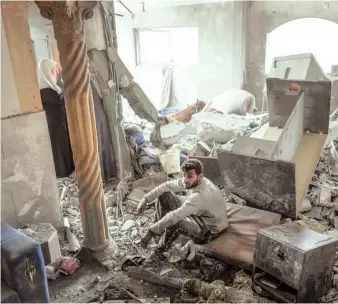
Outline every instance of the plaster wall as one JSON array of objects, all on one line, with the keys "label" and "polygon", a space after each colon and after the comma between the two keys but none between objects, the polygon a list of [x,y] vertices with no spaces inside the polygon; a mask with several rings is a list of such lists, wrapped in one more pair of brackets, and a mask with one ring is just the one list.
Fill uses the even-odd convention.
[{"label": "plaster wall", "polygon": [[261,108],[263,97],[263,89],[265,82],[265,53],[267,34],[279,26],[287,22],[295,19],[311,17],[322,18],[338,23],[338,2],[330,1],[331,2],[315,1],[308,2],[306,1],[251,1],[248,4],[248,13],[246,29],[246,53],[245,76],[245,89],[252,93],[256,98],[256,105]]},{"label": "plaster wall", "polygon": [[[28,29],[28,24],[23,16],[20,22],[8,22],[7,29],[1,21],[1,219],[10,224],[16,226],[22,223],[32,223],[49,222],[56,227],[61,227],[63,223],[55,171],[45,111],[41,111],[42,106],[36,76],[34,58],[31,53],[32,47]],[[5,11],[7,21],[11,21],[11,14]],[[24,68],[21,63],[22,59],[26,63]],[[27,34],[22,41],[22,33]],[[11,43],[6,39],[11,36]]]},{"label": "plaster wall", "polygon": [[44,112],[36,112],[38,113],[22,114],[12,117],[2,118],[1,123],[1,146],[2,150],[1,159],[1,219],[14,226],[24,223],[34,223],[49,222],[55,227],[61,227],[62,223],[62,216],[55,171],[46,117]]},{"label": "plaster wall", "polygon": [[126,17],[116,17],[118,43],[119,41],[119,53],[131,71],[135,71],[134,76],[156,106],[158,103],[161,91],[162,66],[149,66],[143,65],[135,66],[135,53],[133,28],[155,28],[196,26],[198,30],[198,63],[196,67],[186,66],[179,66],[174,68],[173,86],[176,91],[174,95],[179,96],[182,107],[195,102],[197,98],[204,100],[208,100],[227,89],[234,87],[241,88],[243,83],[245,32],[243,26],[245,24],[246,2],[238,1],[231,1],[223,3],[190,5],[149,9],[144,12],[137,13],[132,20],[127,21]]}]

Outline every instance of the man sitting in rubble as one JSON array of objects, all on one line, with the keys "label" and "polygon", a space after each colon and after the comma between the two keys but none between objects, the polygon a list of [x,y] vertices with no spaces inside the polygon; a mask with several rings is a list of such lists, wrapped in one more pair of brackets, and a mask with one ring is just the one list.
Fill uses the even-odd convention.
[{"label": "man sitting in rubble", "polygon": [[[156,210],[155,217],[155,223],[150,226],[141,241],[141,246],[145,249],[152,237],[161,236],[157,247],[149,258],[144,262],[148,264],[161,261],[164,252],[168,250],[176,239],[181,235],[187,236],[197,244],[205,244],[217,238],[227,227],[228,223],[225,200],[219,188],[203,176],[203,165],[198,159],[190,159],[181,166],[185,177],[178,180],[165,182],[144,196],[140,202],[138,208],[138,213],[141,213],[145,208],[147,204],[153,202],[156,198],[155,206]],[[187,190],[187,196],[180,196],[173,194]]]}]

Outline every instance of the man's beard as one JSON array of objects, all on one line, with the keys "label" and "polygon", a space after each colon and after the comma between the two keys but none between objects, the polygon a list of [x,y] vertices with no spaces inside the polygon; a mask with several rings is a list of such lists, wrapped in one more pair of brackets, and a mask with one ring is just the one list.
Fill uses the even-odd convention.
[{"label": "man's beard", "polygon": [[200,180],[197,180],[191,184],[189,184],[185,183],[185,189],[191,189],[196,187],[200,182]]}]

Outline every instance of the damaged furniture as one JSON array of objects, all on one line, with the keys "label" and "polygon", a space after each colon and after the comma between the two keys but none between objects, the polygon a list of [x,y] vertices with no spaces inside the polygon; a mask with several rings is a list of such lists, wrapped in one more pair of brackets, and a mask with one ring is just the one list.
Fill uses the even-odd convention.
[{"label": "damaged furniture", "polygon": [[219,260],[231,264],[233,260],[237,266],[243,264],[252,265],[255,248],[256,236],[259,229],[274,226],[279,224],[281,216],[278,214],[262,210],[252,208],[231,203],[226,203],[229,226],[218,238],[209,243],[201,246],[206,250],[217,255]]},{"label": "damaged furniture", "polygon": [[[312,53],[303,53],[305,54],[300,54],[285,56],[281,56],[273,58],[272,62],[271,67],[267,76],[269,78],[292,79],[302,80],[309,81],[318,81],[329,80],[327,76]],[[265,84],[263,93],[264,97],[262,109],[264,109],[266,105],[267,101],[267,88]]]},{"label": "damaged furniture", "polygon": [[267,78],[268,96],[268,106],[269,124],[261,138],[241,137],[236,140],[230,151],[222,151],[218,153],[218,160],[225,182],[225,187],[231,192],[247,201],[249,205],[255,208],[267,210],[295,219],[299,210],[303,197],[310,181],[327,136],[329,127],[329,114],[331,87],[331,81],[320,81],[316,82],[278,79],[274,78]]},{"label": "damaged furniture", "polygon": [[311,230],[294,222],[288,224],[280,225],[258,230],[254,260],[253,286],[258,285],[273,297],[278,300],[284,302],[315,302],[329,291],[331,287],[333,267],[335,260],[335,254],[338,241],[331,238]]},{"label": "damaged furniture", "polygon": [[6,297],[5,301],[9,302],[16,297],[19,298],[19,302],[26,303],[50,303],[47,280],[45,270],[45,264],[40,245],[22,233],[5,223],[1,221],[1,279],[5,284],[1,284],[7,287],[2,292],[2,299]]}]

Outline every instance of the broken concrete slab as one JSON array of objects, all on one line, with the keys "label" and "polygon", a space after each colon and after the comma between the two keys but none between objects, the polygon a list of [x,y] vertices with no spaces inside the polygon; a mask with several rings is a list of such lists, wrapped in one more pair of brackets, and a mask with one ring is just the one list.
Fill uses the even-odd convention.
[{"label": "broken concrete slab", "polygon": [[133,182],[132,186],[132,190],[137,189],[144,191],[144,195],[145,194],[152,190],[163,183],[167,181],[167,174],[164,172],[153,172],[149,174],[149,175],[137,180]]},{"label": "broken concrete slab", "polygon": [[125,201],[126,206],[129,208],[133,209],[137,209],[138,205],[138,201],[134,200],[136,201],[130,200],[126,200],[128,201]]},{"label": "broken concrete slab", "polygon": [[136,224],[137,223],[133,220],[126,220],[123,225],[121,229],[121,231],[127,231],[134,227]]},{"label": "broken concrete slab", "polygon": [[309,198],[308,197],[304,197],[301,204],[299,211],[300,213],[301,211],[301,213],[310,211],[312,208],[312,206]]},{"label": "broken concrete slab", "polygon": [[209,145],[202,141],[199,141],[197,144],[195,151],[195,156],[200,156],[204,157],[209,156],[211,152],[211,147],[210,149]]},{"label": "broken concrete slab", "polygon": [[132,201],[139,203],[142,198],[144,197],[145,193],[145,191],[139,188],[135,188],[137,189],[133,189],[130,194],[129,194],[127,198]]},{"label": "broken concrete slab", "polygon": [[33,224],[27,225],[28,227],[22,230],[25,234],[33,239],[41,245],[41,247],[45,263],[46,266],[61,257],[61,253],[57,231],[50,223],[42,223],[40,224]]},{"label": "broken concrete slab", "polygon": [[[139,85],[140,84],[135,83],[134,80],[126,66],[117,54],[117,59],[115,63],[117,67],[117,71],[120,82],[120,91],[123,97],[127,99],[131,107],[140,118],[144,118],[150,122],[156,122],[159,116],[158,111]],[[111,60],[113,58],[108,58]]]},{"label": "broken concrete slab", "polygon": [[309,218],[311,218],[319,220],[323,220],[322,213],[322,209],[324,208],[320,207],[313,207],[315,208],[311,208],[313,209],[303,214]]}]

